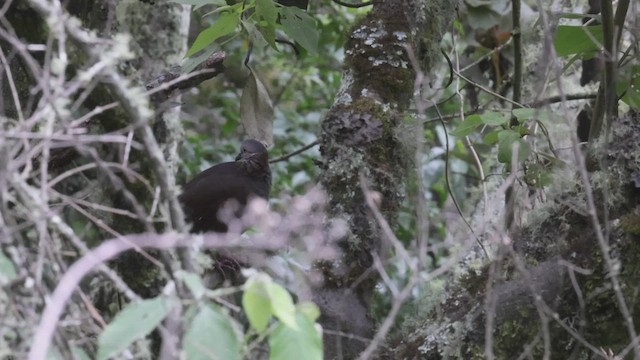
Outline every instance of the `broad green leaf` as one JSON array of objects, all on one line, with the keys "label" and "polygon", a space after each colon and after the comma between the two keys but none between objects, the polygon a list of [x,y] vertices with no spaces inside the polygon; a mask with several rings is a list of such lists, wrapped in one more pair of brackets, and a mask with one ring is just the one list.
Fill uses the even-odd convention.
[{"label": "broad green leaf", "polygon": [[76,360],[89,360],[91,359],[87,353],[81,348],[75,346],[71,348],[71,351],[74,356]]},{"label": "broad green leaf", "polygon": [[284,7],[280,9],[281,18],[280,19],[283,29],[287,35],[291,37],[311,54],[318,54],[318,45],[319,35],[315,20],[304,11],[296,7]]},{"label": "broad green leaf", "polygon": [[171,309],[173,303],[170,299],[163,297],[158,298],[143,300],[139,302],[127,305],[123,310],[119,312],[111,322],[100,335],[98,339],[98,353],[97,358],[100,360],[107,359],[116,355],[125,349],[135,341],[142,338],[150,333],[167,315]]},{"label": "broad green leaf", "polygon": [[204,305],[195,317],[185,335],[184,343],[187,359],[192,360],[207,360],[211,359],[230,360],[240,359],[242,334],[239,330],[239,325],[227,315],[222,312],[217,307]]},{"label": "broad green leaf", "polygon": [[253,69],[249,67],[250,73],[249,78],[243,90],[240,102],[240,115],[242,124],[248,137],[260,140],[270,145],[273,144],[273,130],[274,112],[271,100],[266,88],[255,73]]},{"label": "broad green leaf", "polygon": [[634,109],[640,109],[640,66],[633,66],[627,71],[625,71],[624,76],[620,76],[622,81],[619,82],[617,88],[617,92],[619,96],[622,96],[621,100]]},{"label": "broad green leaf", "polygon": [[244,20],[240,20],[245,30],[249,35],[250,39],[254,42],[254,47],[261,48],[267,46],[268,44],[266,40],[262,34],[257,28],[254,23]]},{"label": "broad green leaf", "polygon": [[214,25],[206,29],[200,33],[189,50],[186,55],[188,57],[204,49],[221,37],[234,32],[239,23],[240,17],[238,13],[234,11],[222,13]]},{"label": "broad green leaf", "polygon": [[264,20],[271,24],[275,25],[278,15],[278,11],[273,1],[274,0],[256,0],[256,14],[259,20]]},{"label": "broad green leaf", "polygon": [[603,31],[601,25],[589,26],[574,26],[562,25],[557,28],[554,38],[554,46],[558,56],[566,56],[579,53],[592,53],[600,50],[601,45],[603,41]]},{"label": "broad green leaf", "polygon": [[499,126],[507,124],[510,119],[509,114],[504,112],[486,112],[483,114],[479,115],[483,123],[487,125],[495,126]]},{"label": "broad green leaf", "polygon": [[296,316],[296,309],[291,296],[288,291],[278,284],[273,282],[267,285],[271,301],[271,308],[273,313],[279,320],[290,328],[297,329]]},{"label": "broad green leaf", "polygon": [[517,117],[520,122],[533,118],[539,110],[531,108],[517,108],[519,109],[514,109],[512,110],[512,114],[516,117]]},{"label": "broad green leaf", "polygon": [[0,249],[0,280],[9,281],[14,280],[17,276],[17,272],[15,267],[11,260],[5,256],[5,255]]},{"label": "broad green leaf", "polygon": [[278,12],[274,3],[273,0],[256,0],[256,14],[258,26],[266,41],[275,49],[275,37],[276,23],[278,15]]},{"label": "broad green leaf", "polygon": [[276,328],[273,334],[269,337],[270,355],[270,360],[289,360],[294,359],[317,360],[323,360],[322,334],[316,328],[314,323],[306,316],[302,314],[296,314],[297,330],[280,323]]},{"label": "broad green leaf", "polygon": [[519,123],[522,123],[527,120],[536,119],[544,123],[549,123],[553,117],[553,113],[543,110],[532,108],[519,108],[512,111],[513,115],[517,118]]},{"label": "broad green leaf", "polygon": [[498,142],[498,135],[501,130],[495,130],[490,132],[485,135],[483,140],[484,144],[488,145],[492,145]]},{"label": "broad green leaf", "polygon": [[523,161],[529,155],[530,149],[529,144],[523,140],[518,132],[511,130],[503,130],[498,133],[498,161],[507,164],[511,163],[513,151],[514,144],[518,142],[518,156],[517,161]]},{"label": "broad green leaf", "polygon": [[261,334],[265,330],[272,315],[271,301],[266,284],[271,279],[260,277],[254,277],[247,282],[247,286],[244,292],[242,300],[243,308],[252,327]]},{"label": "broad green leaf", "polygon": [[306,301],[308,302],[303,302],[298,304],[297,307],[297,312],[303,314],[309,318],[309,320],[314,321],[314,322],[320,317],[321,313],[319,308],[315,303]]},{"label": "broad green leaf", "polygon": [[475,129],[484,124],[480,116],[475,114],[469,116],[461,123],[458,126],[455,130],[451,132],[451,135],[463,137],[468,135],[472,133]]},{"label": "broad green leaf", "polygon": [[206,289],[203,283],[201,278],[197,274],[191,273],[184,271],[179,271],[176,275],[177,278],[182,280],[187,286],[193,295],[195,299],[200,299],[205,295]]}]

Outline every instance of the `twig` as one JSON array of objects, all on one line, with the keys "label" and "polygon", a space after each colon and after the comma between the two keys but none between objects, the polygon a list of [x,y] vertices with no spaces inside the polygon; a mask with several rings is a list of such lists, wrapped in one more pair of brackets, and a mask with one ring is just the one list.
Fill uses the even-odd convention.
[{"label": "twig", "polygon": [[6,76],[14,103],[15,108],[17,113],[19,122],[24,122],[24,116],[22,110],[22,106],[19,98],[17,89],[14,82],[12,73],[6,58],[3,51],[0,47],[0,60],[5,70]]},{"label": "twig", "polygon": [[364,351],[358,357],[359,360],[366,360],[370,359],[395,322],[395,320],[403,304],[407,301],[418,281],[418,275],[413,274],[409,282],[395,298],[392,307],[387,316],[372,340]]},{"label": "twig", "polygon": [[223,63],[227,54],[223,51],[218,51],[213,54],[191,72],[186,74],[181,74],[182,70],[180,66],[175,66],[165,73],[160,75],[145,85],[150,96],[159,103],[165,101],[171,97],[174,91],[183,91],[195,87],[201,83],[218,75],[224,71],[224,67]]},{"label": "twig", "polygon": [[[415,167],[416,165],[415,174],[416,172],[418,190],[415,196],[416,200],[416,234],[418,246],[418,250],[419,266],[425,266],[427,253],[429,252],[429,243],[428,239],[429,221],[425,197],[426,190],[424,184],[424,174],[423,170],[424,158],[424,129],[425,123],[424,119],[427,111],[427,102],[423,100],[424,87],[426,79],[415,53],[411,47],[406,46],[405,50],[415,72],[414,91],[414,102],[418,115],[416,120],[417,124],[417,129],[415,129],[415,135],[416,147],[414,155]],[[449,146],[445,146],[447,153]]]},{"label": "twig", "polygon": [[270,160],[269,163],[276,163],[282,161],[284,161],[309,149],[319,144],[319,140],[316,140],[311,143],[301,148],[290,153],[274,159]]},{"label": "twig", "polygon": [[335,3],[339,5],[351,8],[358,8],[373,5],[373,3],[372,1],[359,3],[360,4],[349,3],[339,0],[331,0]]},{"label": "twig", "polygon": [[479,89],[489,94],[506,102],[516,106],[520,108],[526,107],[522,104],[506,97],[497,93],[470,79],[463,75],[459,72],[454,70],[454,74],[466,82]]},{"label": "twig", "polygon": [[537,108],[542,106],[565,101],[582,100],[590,100],[596,98],[597,94],[593,93],[585,93],[583,94],[572,94],[564,96],[564,97],[559,95],[550,97],[545,99],[538,100],[525,104],[524,103],[525,107],[532,108]]},{"label": "twig", "polygon": [[364,175],[360,173],[360,183],[367,205],[372,212],[378,224],[381,228],[385,237],[393,246],[398,254],[412,271],[416,272],[417,268],[414,261],[411,261],[411,257],[401,242],[396,236],[388,223],[376,205],[366,181]]}]

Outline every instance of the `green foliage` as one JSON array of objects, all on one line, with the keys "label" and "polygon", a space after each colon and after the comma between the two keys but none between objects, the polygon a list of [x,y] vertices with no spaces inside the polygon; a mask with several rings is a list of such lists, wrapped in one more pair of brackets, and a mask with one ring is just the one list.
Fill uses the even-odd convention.
[{"label": "green foliage", "polygon": [[205,30],[200,33],[188,51],[186,56],[190,56],[206,48],[212,43],[220,38],[233,32],[234,32],[240,21],[240,4],[237,4],[229,8],[229,11],[222,13],[214,25]]},{"label": "green foliage", "polygon": [[269,45],[275,49],[276,23],[278,16],[278,12],[274,3],[272,0],[256,0],[255,15],[257,26]]},{"label": "green foliage", "polygon": [[312,54],[318,54],[318,45],[319,35],[313,19],[307,13],[296,7],[284,7],[280,12],[283,29],[285,33],[300,44],[304,48]]},{"label": "green foliage", "polygon": [[184,282],[188,288],[195,299],[198,300],[202,299],[205,294],[207,290],[203,283],[201,278],[197,274],[191,273],[184,271],[180,271],[176,274],[176,278]]},{"label": "green foliage", "polygon": [[158,298],[150,299],[131,304],[124,308],[105,329],[99,337],[98,342],[98,351],[97,358],[101,360],[110,358],[116,355],[125,349],[135,341],[144,337],[160,324],[161,321],[167,316],[173,305],[173,301],[167,298],[160,297]]},{"label": "green foliage", "polygon": [[[482,114],[473,114],[469,116],[456,127],[457,128],[450,133],[455,136],[467,136],[471,134],[478,128],[485,125],[499,128],[484,135],[484,143],[488,145],[498,144],[498,154],[497,158],[500,163],[510,164],[512,159],[512,149],[517,142],[519,149],[518,158],[519,163],[523,161],[531,154],[531,146],[522,137],[526,135],[530,135],[526,128],[521,125],[528,121],[539,121],[545,123],[549,123],[555,116],[547,111],[529,108],[519,108],[509,112],[490,111]],[[512,117],[515,118],[520,125],[513,129],[508,128]]]},{"label": "green foliage", "polygon": [[577,54],[583,54],[592,57],[598,50],[599,52],[603,39],[603,31],[601,25],[587,26],[574,26],[560,25],[557,29],[554,38],[554,46],[558,56],[565,56]]},{"label": "green foliage", "polygon": [[[342,48],[345,39],[344,35],[357,15],[366,10],[335,11],[328,5],[313,12],[313,18],[297,9],[278,6],[281,22],[285,22],[283,14],[314,19],[313,23],[304,23],[317,29],[317,54],[311,51],[297,54],[292,47],[278,45],[281,51],[275,52],[267,44],[258,28],[254,26],[256,38],[250,37],[254,42],[252,54],[252,68],[273,101],[273,127],[274,145],[270,150],[270,157],[274,158],[291,153],[317,140],[321,118],[332,102],[340,84]],[[250,75],[242,64],[246,55],[247,47],[243,37],[237,36],[223,44],[227,55],[224,75],[203,85],[197,90],[183,97],[188,114],[184,117],[186,140],[182,148],[182,175],[177,183],[183,183],[197,173],[216,163],[232,160],[237,153],[239,142],[250,135],[239,115],[247,111],[242,102],[242,91]],[[271,201],[272,209],[279,210],[280,194],[287,196],[302,193],[315,184],[320,168],[313,162],[320,157],[316,146],[285,161],[272,164],[273,182]],[[193,21],[201,21],[203,27],[211,26],[212,17],[199,18],[194,16]],[[219,42],[215,42],[202,53],[214,52]],[[189,59],[185,62],[194,67],[194,62]],[[303,28],[292,32],[307,31]],[[277,28],[282,30],[287,35],[286,28]],[[292,38],[300,43],[301,39]],[[257,40],[262,37],[262,44]]]},{"label": "green foliage", "polygon": [[630,107],[634,109],[640,109],[640,65],[633,65],[624,70],[620,77],[620,80],[617,85],[617,92],[623,102],[624,102]]},{"label": "green foliage", "polygon": [[514,147],[517,143],[518,147],[517,160],[521,162],[526,159],[530,152],[530,147],[528,143],[522,139],[520,133],[512,130],[503,130],[498,133],[498,159],[501,163],[510,164],[512,160]]},{"label": "green foliage", "polygon": [[11,281],[17,277],[16,269],[14,265],[4,254],[0,249],[0,284],[3,284],[7,282]]},{"label": "green foliage", "polygon": [[184,347],[188,360],[195,360],[220,359],[223,360],[237,360],[241,359],[242,335],[239,324],[232,318],[219,309],[217,306],[204,304],[199,310],[193,319],[190,326],[185,335],[184,342]]},{"label": "green foliage", "polygon": [[[204,50],[202,54],[193,58],[183,67],[183,71],[189,72],[220,47],[213,44],[230,35],[240,35],[235,30],[241,24],[244,36],[259,44],[265,42],[273,48],[277,50],[276,41],[277,30],[281,30],[289,36],[303,48],[313,54],[317,54],[319,37],[316,20],[304,11],[296,7],[285,7],[272,0],[251,0],[230,5],[218,0],[209,1],[191,0],[171,0],[175,2],[197,5],[196,9],[207,4],[218,6],[218,8],[204,15],[218,15],[217,19],[213,25],[200,33],[189,49],[186,56],[190,57]],[[222,40],[223,43],[229,40]]]},{"label": "green foliage", "polygon": [[263,274],[257,274],[249,279],[245,287],[246,288],[242,299],[243,308],[253,328],[259,332],[263,332],[266,328],[273,315],[287,326],[295,330],[298,330],[295,318],[296,314],[296,310],[290,294],[281,286],[273,282],[271,278]]},{"label": "green foliage", "polygon": [[[292,360],[299,359],[303,349],[306,359],[322,359],[322,348],[321,333],[316,323],[320,315],[318,307],[314,303],[306,302],[295,305],[289,292],[267,275],[262,273],[254,273],[245,284],[242,299],[242,307],[251,327],[261,335],[253,340],[259,342],[267,340],[270,347],[270,359]],[[240,323],[228,314],[226,310],[212,303],[209,299],[216,299],[225,294],[227,289],[212,290],[206,289],[200,276],[196,274],[181,271],[176,274],[176,278],[184,282],[197,300],[195,304],[187,306],[185,332],[183,343],[184,351],[187,359],[241,359],[252,345],[243,341],[255,338],[255,332],[249,330],[244,334]],[[129,347],[133,342],[147,335],[160,324],[176,303],[172,298],[162,296],[127,305],[113,320],[99,337],[98,352],[97,359],[105,359],[113,357]]]},{"label": "green foliage", "polygon": [[451,135],[463,137],[469,135],[476,130],[476,129],[484,124],[483,120],[481,116],[476,114],[471,114],[473,115],[468,116],[465,120],[458,125],[456,129],[451,132]]},{"label": "green foliage", "polygon": [[314,320],[310,318],[304,313],[297,313],[295,317],[296,325],[296,329],[281,323],[275,329],[269,340],[270,350],[271,348],[270,360],[290,360],[303,358],[306,360],[319,360],[323,359],[323,352],[321,332],[314,326]]}]

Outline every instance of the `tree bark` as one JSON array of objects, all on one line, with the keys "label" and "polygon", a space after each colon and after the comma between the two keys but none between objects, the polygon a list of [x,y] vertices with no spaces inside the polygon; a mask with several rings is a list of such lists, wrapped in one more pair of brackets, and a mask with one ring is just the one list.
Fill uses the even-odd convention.
[{"label": "tree bark", "polygon": [[[321,322],[324,328],[367,338],[372,336],[374,328],[369,312],[372,294],[378,277],[371,272],[373,252],[385,258],[385,241],[366,204],[361,187],[360,176],[366,177],[371,189],[381,194],[380,210],[392,223],[396,217],[401,200],[411,156],[396,135],[413,95],[416,73],[407,54],[407,48],[417,55],[423,72],[428,73],[433,62],[440,57],[439,43],[454,14],[456,1],[420,1],[390,0],[374,2],[372,11],[354,26],[345,48],[346,57],[341,90],[336,101],[322,122],[321,145],[324,167],[321,182],[330,195],[330,215],[347,219],[351,232],[340,244],[342,256],[338,262],[317,265],[324,275],[323,287],[315,290],[314,299],[322,310]],[[355,358],[367,344],[360,340],[325,334],[325,358]]]},{"label": "tree bark", "polygon": [[[492,262],[478,269],[467,265],[467,271],[448,280],[443,292],[428,294],[438,299],[421,308],[419,314],[404,325],[395,338],[389,342],[386,357],[408,359],[445,359],[449,358],[484,359],[490,354],[497,359],[536,358],[566,359],[607,358],[606,354],[634,353],[628,325],[640,323],[640,303],[637,294],[640,289],[640,270],[637,259],[640,255],[640,217],[637,212],[640,201],[640,145],[636,140],[640,133],[639,116],[632,114],[616,121],[615,134],[610,144],[591,157],[603,158],[603,167],[591,173],[596,209],[605,236],[609,227],[607,253],[612,262],[607,262],[590,217],[583,185],[577,184],[573,192],[544,209],[545,216],[514,233],[512,244],[502,245]],[[619,281],[620,289],[616,289],[613,276]],[[626,305],[631,318],[624,317]],[[618,296],[622,295],[624,307]]]}]

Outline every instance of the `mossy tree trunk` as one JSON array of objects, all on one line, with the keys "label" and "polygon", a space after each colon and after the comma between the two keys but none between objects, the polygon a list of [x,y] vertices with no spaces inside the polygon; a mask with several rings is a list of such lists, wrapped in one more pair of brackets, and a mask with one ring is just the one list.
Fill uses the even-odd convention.
[{"label": "mossy tree trunk", "polygon": [[493,357],[497,359],[533,358],[572,359],[623,358],[637,358],[638,343],[631,347],[633,335],[640,323],[640,270],[638,259],[640,255],[640,179],[638,168],[640,161],[640,124],[638,115],[632,114],[616,120],[612,142],[590,156],[603,159],[599,169],[589,173],[600,230],[604,242],[600,242],[592,219],[584,186],[580,183],[565,198],[552,201],[543,218],[512,234],[512,243],[501,244],[490,263],[467,271],[448,280],[449,284],[430,307],[424,307],[388,344],[388,359],[483,359]]},{"label": "mossy tree trunk", "polygon": [[[346,57],[341,90],[322,123],[321,145],[324,167],[321,181],[330,196],[331,216],[347,219],[351,234],[341,242],[342,255],[338,262],[318,265],[325,276],[322,288],[315,291],[314,299],[323,310],[322,323],[325,328],[370,338],[375,330],[369,314],[372,292],[378,279],[376,275],[363,276],[373,265],[372,254],[376,253],[385,258],[384,246],[378,226],[371,216],[363,195],[360,178],[365,177],[371,189],[381,194],[380,210],[392,223],[397,215],[407,177],[407,165],[413,155],[405,151],[396,134],[413,96],[416,73],[408,56],[407,49],[416,54],[422,71],[428,74],[434,61],[440,57],[439,43],[454,14],[456,1],[387,0],[374,2],[372,11],[354,25],[345,48]],[[325,334],[324,338],[326,358],[354,358],[366,346],[363,342]]]}]

